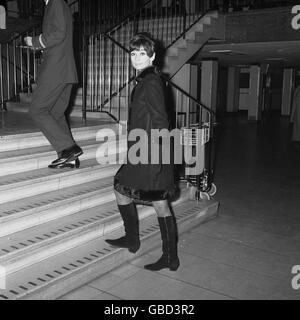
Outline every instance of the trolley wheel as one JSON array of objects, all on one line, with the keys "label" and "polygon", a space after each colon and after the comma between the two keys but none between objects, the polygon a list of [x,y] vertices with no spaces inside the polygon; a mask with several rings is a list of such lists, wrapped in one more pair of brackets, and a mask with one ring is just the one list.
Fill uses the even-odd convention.
[{"label": "trolley wheel", "polygon": [[211,200],[211,198],[209,194],[210,193],[204,192],[200,192],[200,199],[203,200]]},{"label": "trolley wheel", "polygon": [[211,188],[208,193],[212,198],[217,192],[217,188],[215,184],[213,183],[212,182]]}]

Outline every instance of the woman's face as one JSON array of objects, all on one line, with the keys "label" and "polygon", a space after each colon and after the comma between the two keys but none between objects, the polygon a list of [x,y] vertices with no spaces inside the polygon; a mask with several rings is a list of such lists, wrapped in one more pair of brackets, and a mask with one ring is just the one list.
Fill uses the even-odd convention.
[{"label": "woman's face", "polygon": [[133,66],[137,71],[141,71],[147,68],[152,65],[155,58],[155,54],[154,53],[152,57],[148,57],[147,53],[143,47],[139,47],[141,48],[138,50],[133,50],[131,53],[131,61]]}]

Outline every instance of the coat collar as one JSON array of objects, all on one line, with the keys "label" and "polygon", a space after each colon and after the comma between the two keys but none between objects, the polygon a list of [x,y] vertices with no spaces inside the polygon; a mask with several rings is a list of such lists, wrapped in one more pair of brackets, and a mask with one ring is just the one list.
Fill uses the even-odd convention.
[{"label": "coat collar", "polygon": [[157,74],[158,72],[155,66],[151,66],[145,69],[136,76],[136,81],[138,82],[145,78],[148,74]]}]

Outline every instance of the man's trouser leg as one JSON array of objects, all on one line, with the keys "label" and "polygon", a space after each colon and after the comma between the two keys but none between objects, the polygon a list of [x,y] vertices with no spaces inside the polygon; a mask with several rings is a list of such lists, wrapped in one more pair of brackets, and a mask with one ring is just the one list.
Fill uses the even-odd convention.
[{"label": "man's trouser leg", "polygon": [[40,84],[33,93],[33,100],[29,112],[33,119],[55,150],[59,153],[63,150],[72,147],[75,143],[67,123],[65,116],[65,112],[68,106],[72,87],[72,84],[59,84],[55,86],[48,84]]}]

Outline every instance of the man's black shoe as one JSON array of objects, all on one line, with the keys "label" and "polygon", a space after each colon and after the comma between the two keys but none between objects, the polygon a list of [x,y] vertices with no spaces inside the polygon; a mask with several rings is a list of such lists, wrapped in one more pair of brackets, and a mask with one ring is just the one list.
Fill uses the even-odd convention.
[{"label": "man's black shoe", "polygon": [[78,158],[74,159],[76,160],[68,161],[66,162],[58,165],[56,164],[57,165],[50,164],[48,167],[48,168],[53,169],[62,169],[67,168],[72,169],[81,167],[80,166],[80,162]]},{"label": "man's black shoe", "polygon": [[81,148],[79,146],[75,145],[70,148],[63,150],[60,157],[52,162],[48,167],[52,169],[57,168],[62,165],[68,162],[75,160],[81,155],[83,154],[83,152]]},{"label": "man's black shoe", "polygon": [[65,161],[70,161],[74,160],[78,157],[83,154],[83,152],[81,148],[77,145],[75,145],[71,147],[62,151],[61,158],[64,159],[68,159]]}]

